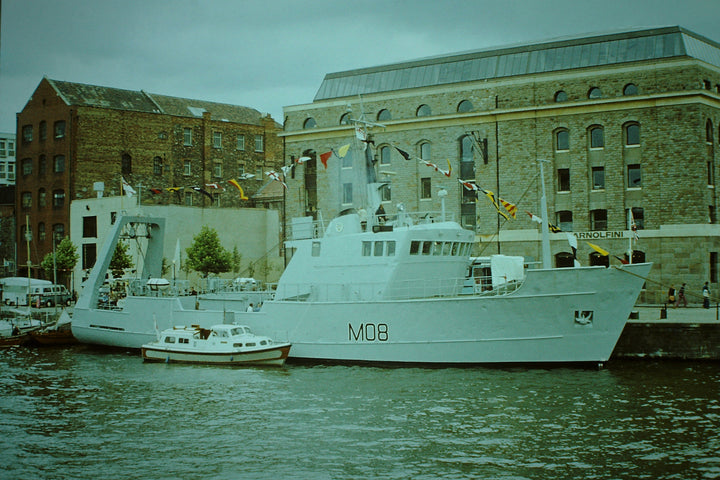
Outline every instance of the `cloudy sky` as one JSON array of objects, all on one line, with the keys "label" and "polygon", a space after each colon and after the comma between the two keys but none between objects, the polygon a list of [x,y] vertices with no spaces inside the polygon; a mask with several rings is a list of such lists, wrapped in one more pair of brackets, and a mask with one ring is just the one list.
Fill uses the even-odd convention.
[{"label": "cloudy sky", "polygon": [[679,25],[720,43],[720,0],[354,0],[2,0],[0,40],[0,132],[15,132],[15,113],[21,111],[44,75],[53,79],[248,106],[270,114],[282,124],[282,106],[311,103],[325,74],[448,53],[475,50],[562,37],[646,27]]}]

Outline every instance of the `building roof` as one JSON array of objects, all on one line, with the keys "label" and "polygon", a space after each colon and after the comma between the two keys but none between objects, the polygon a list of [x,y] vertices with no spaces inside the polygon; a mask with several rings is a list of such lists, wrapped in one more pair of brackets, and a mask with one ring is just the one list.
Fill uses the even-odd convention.
[{"label": "building roof", "polygon": [[541,73],[653,60],[689,57],[720,67],[720,44],[682,28],[675,26],[544,42],[532,44],[452,54],[387,65],[327,74],[324,79],[315,97],[315,101],[389,91]]},{"label": "building roof", "polygon": [[115,88],[46,79],[68,105],[94,107],[171,115],[176,116],[201,118],[204,111],[210,112],[212,120],[248,124],[261,125],[262,114],[257,110],[247,107],[190,99],[148,93],[144,91],[125,90]]}]

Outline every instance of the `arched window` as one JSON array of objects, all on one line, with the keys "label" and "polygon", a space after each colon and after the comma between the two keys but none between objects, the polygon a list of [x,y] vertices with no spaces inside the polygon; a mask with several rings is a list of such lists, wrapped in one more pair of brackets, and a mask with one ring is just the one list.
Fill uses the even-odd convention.
[{"label": "arched window", "polygon": [[602,98],[602,93],[599,87],[592,87],[588,92],[588,98],[591,99],[595,99]]},{"label": "arched window", "polygon": [[568,100],[568,97],[565,91],[561,90],[555,93],[554,98],[555,102],[560,103],[560,102],[564,102]]},{"label": "arched window", "polygon": [[46,155],[42,154],[39,156],[39,160],[38,173],[41,175],[45,175],[47,172],[47,160]]},{"label": "arched window", "polygon": [[39,137],[41,141],[42,141],[46,140],[47,136],[47,124],[44,120],[40,122],[39,127]]},{"label": "arched window", "polygon": [[473,109],[473,104],[468,100],[463,100],[458,104],[457,111],[459,113],[464,113],[471,112]]},{"label": "arched window", "polygon": [[65,171],[65,156],[63,155],[56,155],[53,160],[53,164],[54,172],[57,173],[61,173]]},{"label": "arched window", "polygon": [[314,118],[310,117],[306,119],[303,124],[303,128],[306,129],[314,128],[318,125],[317,124]]},{"label": "arched window", "polygon": [[429,142],[425,141],[420,144],[419,148],[420,158],[424,160],[428,160],[428,162],[431,158],[431,145]]},{"label": "arched window", "polygon": [[153,173],[156,175],[162,175],[163,171],[163,161],[161,157],[157,156],[153,158]]},{"label": "arched window", "polygon": [[349,112],[345,112],[340,118],[339,124],[342,125],[350,125],[350,114]]},{"label": "arched window", "polygon": [[639,124],[635,123],[625,124],[625,145],[628,146],[640,145],[640,128]]},{"label": "arched window", "polygon": [[43,241],[45,240],[46,236],[46,230],[45,223],[41,221],[38,225],[38,240],[42,242]]},{"label": "arched window", "polygon": [[566,268],[574,266],[574,258],[572,253],[566,252],[560,252],[555,255],[555,262],[556,268]]},{"label": "arched window", "polygon": [[589,132],[590,148],[604,148],[604,132],[603,127],[596,126],[590,128]]},{"label": "arched window", "polygon": [[388,109],[383,109],[381,110],[380,110],[377,116],[377,120],[380,121],[387,121],[392,119],[392,115]]},{"label": "arched window", "polygon": [[380,164],[383,165],[387,165],[391,164],[391,151],[390,147],[386,145],[387,146],[382,146],[380,149]]},{"label": "arched window", "polygon": [[712,144],[714,140],[713,137],[713,128],[712,121],[708,119],[706,123],[706,142],[710,144]]},{"label": "arched window", "polygon": [[130,155],[126,153],[122,155],[121,162],[121,173],[124,174],[131,174],[132,172],[132,159]]},{"label": "arched window", "polygon": [[554,138],[555,142],[555,151],[565,151],[569,150],[569,131],[566,129],[560,129],[555,132]]},{"label": "arched window", "polygon": [[429,116],[432,114],[431,109],[427,104],[423,104],[418,107],[418,108],[416,112],[416,116],[419,117]]},{"label": "arched window", "polygon": [[473,162],[473,143],[471,137],[468,135],[464,135],[460,140],[460,156],[462,162]]},{"label": "arched window", "polygon": [[46,189],[41,187],[38,191],[38,208],[42,208],[46,207],[46,201],[47,203],[46,194]]},{"label": "arched window", "polygon": [[638,89],[636,85],[632,83],[628,83],[624,88],[623,91],[623,95],[628,96],[633,95],[637,95],[638,93]]},{"label": "arched window", "polygon": [[[633,264],[638,263],[644,263],[646,260],[646,256],[645,252],[637,250],[633,250],[632,255],[632,262]],[[624,256],[626,261],[629,260],[626,252]]]},{"label": "arched window", "polygon": [[53,207],[56,208],[61,208],[64,206],[65,198],[65,194],[64,190],[60,189],[58,189],[53,191]]}]

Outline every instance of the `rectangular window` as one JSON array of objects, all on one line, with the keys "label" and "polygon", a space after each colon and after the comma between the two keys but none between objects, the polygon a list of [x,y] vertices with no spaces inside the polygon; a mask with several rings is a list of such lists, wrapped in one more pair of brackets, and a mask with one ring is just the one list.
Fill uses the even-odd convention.
[{"label": "rectangular window", "polygon": [[15,166],[13,163],[9,163],[7,167],[8,169],[8,177],[7,175],[8,180],[12,181],[15,180]]},{"label": "rectangular window", "polygon": [[396,246],[396,242],[394,241],[388,241],[386,245],[386,255],[389,256],[394,256],[395,254]]},{"label": "rectangular window", "polygon": [[605,184],[604,167],[592,167],[592,190],[600,190],[605,189]]},{"label": "rectangular window", "polygon": [[192,146],[192,129],[190,128],[184,128],[183,133],[183,142],[184,146]]},{"label": "rectangular window", "polygon": [[2,162],[4,163],[0,163],[0,179],[5,179],[6,177],[6,163]]},{"label": "rectangular window", "polygon": [[342,203],[347,204],[351,204],[353,201],[352,183],[344,183],[343,186],[343,199]]},{"label": "rectangular window", "polygon": [[46,190],[44,189],[40,189],[38,193],[38,203],[39,207],[43,208],[46,207]]},{"label": "rectangular window", "polygon": [[420,198],[423,199],[430,199],[432,196],[431,182],[431,178],[427,177],[425,178],[421,178],[421,187]]},{"label": "rectangular window", "polygon": [[6,142],[7,141],[0,139],[0,158],[3,158],[7,157],[7,151]]},{"label": "rectangular window", "polygon": [[411,240],[410,253],[412,255],[416,255],[418,254],[420,250],[420,246],[421,242],[419,241],[413,240],[412,242]]},{"label": "rectangular window", "polygon": [[374,244],[374,250],[373,255],[376,256],[383,256],[383,252],[384,242],[382,241],[375,241]]},{"label": "rectangular window", "polygon": [[258,166],[256,169],[256,176],[255,180],[262,181],[263,179],[263,168],[262,166]]},{"label": "rectangular window", "polygon": [[193,204],[193,197],[192,192],[188,191],[186,192],[184,192],[184,202],[185,206],[192,206]]},{"label": "rectangular window", "polygon": [[255,151],[258,152],[263,152],[264,150],[264,137],[261,135],[255,135]]},{"label": "rectangular window", "polygon": [[93,244],[82,244],[82,269],[89,269],[93,267],[95,263],[96,259],[96,244],[92,243]]},{"label": "rectangular window", "polygon": [[565,232],[569,232],[573,231],[573,226],[572,211],[557,211],[556,216],[557,224],[560,229]]},{"label": "rectangular window", "polygon": [[236,150],[243,151],[245,150],[245,136],[242,134],[238,134],[236,138]]},{"label": "rectangular window", "polygon": [[628,222],[627,229],[631,230],[633,220],[638,230],[644,229],[644,209],[641,207],[634,207],[630,210],[633,216],[626,214]]},{"label": "rectangular window", "polygon": [[28,158],[27,159],[23,159],[22,164],[23,175],[30,175],[32,172],[32,159]]},{"label": "rectangular window", "polygon": [[63,138],[65,137],[65,133],[66,123],[65,121],[57,121],[54,125],[54,135],[56,139]]},{"label": "rectangular window", "polygon": [[565,168],[557,169],[558,192],[570,192],[570,176],[569,169]]},{"label": "rectangular window", "polygon": [[627,184],[628,188],[641,188],[641,168],[639,164],[632,164],[627,166]]},{"label": "rectangular window", "polygon": [[191,169],[191,161],[189,160],[185,160],[184,162],[184,166],[183,175],[188,176],[190,176],[192,172]]},{"label": "rectangular window", "polygon": [[60,208],[64,206],[65,194],[63,190],[57,190],[53,192],[53,207],[58,208]]},{"label": "rectangular window", "polygon": [[162,175],[163,171],[163,162],[161,157],[154,157],[153,164],[153,174],[156,175]]},{"label": "rectangular window", "polygon": [[15,151],[14,142],[12,141],[8,141],[8,156],[13,157],[15,156]]},{"label": "rectangular window", "polygon": [[602,231],[607,230],[607,210],[603,209],[599,209],[591,211],[591,230],[596,231]]},{"label": "rectangular window", "polygon": [[218,193],[214,193],[212,194],[213,198],[213,205],[217,207],[221,206],[220,205],[220,194]]},{"label": "rectangular window", "polygon": [[56,155],[54,158],[53,168],[55,173],[60,173],[64,172],[65,168],[65,159],[64,155]]},{"label": "rectangular window", "polygon": [[240,163],[238,163],[237,169],[237,173],[238,177],[242,178],[245,173],[245,168],[244,164]]},{"label": "rectangular window", "polygon": [[712,160],[707,162],[707,177],[708,185],[710,186],[714,186],[714,160],[713,162]]},{"label": "rectangular window", "polygon": [[385,202],[387,201],[391,201],[391,190],[390,185],[386,184],[385,184],[383,185],[382,185],[379,191],[381,199],[381,201]]},{"label": "rectangular window", "polygon": [[221,178],[222,176],[222,163],[220,162],[214,162],[214,166],[213,173],[216,178]]},{"label": "rectangular window", "polygon": [[213,132],[213,147],[219,150],[222,146],[222,133],[220,132]]},{"label": "rectangular window", "polygon": [[21,199],[23,209],[30,209],[32,206],[32,193],[30,192],[23,192],[22,195],[22,201]]},{"label": "rectangular window", "polygon": [[718,283],[718,252],[710,252],[710,263],[709,267],[710,275],[710,283]]},{"label": "rectangular window", "polygon": [[87,217],[83,217],[83,238],[97,238],[97,216],[89,216]]}]

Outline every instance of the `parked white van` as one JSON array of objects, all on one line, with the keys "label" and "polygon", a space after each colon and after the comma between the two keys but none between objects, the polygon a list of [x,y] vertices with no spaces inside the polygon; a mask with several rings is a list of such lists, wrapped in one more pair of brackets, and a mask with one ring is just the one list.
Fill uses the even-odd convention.
[{"label": "parked white van", "polygon": [[37,306],[39,301],[40,306],[70,305],[71,296],[65,286],[61,285],[53,285],[51,281],[22,277],[9,277],[0,279],[0,285],[2,288],[2,301],[5,305],[20,306],[24,306],[28,304],[28,289],[29,287],[31,301],[33,306]]}]

